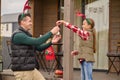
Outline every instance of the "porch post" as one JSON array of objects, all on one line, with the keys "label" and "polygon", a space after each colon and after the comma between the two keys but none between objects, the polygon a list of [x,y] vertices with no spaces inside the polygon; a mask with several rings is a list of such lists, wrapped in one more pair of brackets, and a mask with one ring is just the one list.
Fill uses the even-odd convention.
[{"label": "porch post", "polygon": [[[73,80],[73,65],[72,61],[73,63],[72,59],[72,55],[71,57],[70,53],[73,48],[73,34],[70,30],[65,27],[63,27],[63,43],[64,55],[64,59],[63,64],[64,70],[63,74],[64,72],[63,77],[63,79],[66,80]],[[74,14],[74,0],[64,0],[64,20],[69,22],[73,24]]]},{"label": "porch post", "polygon": [[30,4],[31,8],[29,11],[31,14],[33,26],[30,32],[34,35],[32,36],[35,36],[34,30],[35,26],[34,28],[35,22],[34,24],[35,18],[34,16],[35,10],[34,11],[35,5],[35,1],[37,0],[28,0],[30,1],[29,6]]}]

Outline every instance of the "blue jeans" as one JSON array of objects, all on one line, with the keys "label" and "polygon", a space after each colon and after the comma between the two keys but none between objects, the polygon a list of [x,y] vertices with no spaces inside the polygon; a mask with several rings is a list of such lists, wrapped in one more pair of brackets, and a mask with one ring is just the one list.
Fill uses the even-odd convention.
[{"label": "blue jeans", "polygon": [[81,64],[81,80],[93,80],[92,75],[93,62],[89,62],[83,61]]}]

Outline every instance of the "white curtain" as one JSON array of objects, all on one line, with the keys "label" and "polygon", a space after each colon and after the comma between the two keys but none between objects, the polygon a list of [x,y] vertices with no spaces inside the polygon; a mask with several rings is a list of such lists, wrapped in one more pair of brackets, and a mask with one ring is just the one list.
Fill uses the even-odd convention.
[{"label": "white curtain", "polygon": [[96,34],[97,47],[97,51],[95,55],[95,59],[96,61],[94,65],[94,69],[107,69],[108,67],[108,60],[106,55],[108,51],[108,38],[109,22],[109,0],[99,0],[97,1],[96,1],[85,6],[85,13],[88,18],[92,18],[95,22],[95,28],[97,33]]}]

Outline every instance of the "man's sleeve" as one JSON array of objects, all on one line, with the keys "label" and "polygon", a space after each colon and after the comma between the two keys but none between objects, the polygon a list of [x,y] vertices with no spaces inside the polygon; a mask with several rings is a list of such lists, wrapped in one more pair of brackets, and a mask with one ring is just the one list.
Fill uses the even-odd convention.
[{"label": "man's sleeve", "polygon": [[34,46],[39,45],[40,45],[46,42],[52,35],[52,34],[53,33],[49,32],[47,33],[41,37],[36,38],[30,37],[24,33],[18,33],[14,35],[13,40],[14,43],[19,44],[33,45],[36,45]]},{"label": "man's sleeve", "polygon": [[53,44],[50,42],[48,43],[46,43],[36,46],[36,48],[38,51],[42,51],[46,49]]}]

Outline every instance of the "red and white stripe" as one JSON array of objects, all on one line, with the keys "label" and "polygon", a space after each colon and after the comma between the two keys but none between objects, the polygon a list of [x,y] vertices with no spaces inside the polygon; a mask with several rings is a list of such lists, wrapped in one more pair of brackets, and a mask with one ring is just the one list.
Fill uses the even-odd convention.
[{"label": "red and white stripe", "polygon": [[65,26],[71,30],[76,33],[84,40],[88,40],[89,38],[89,32],[81,29],[76,26],[69,24],[71,23],[66,23],[66,25]]}]

